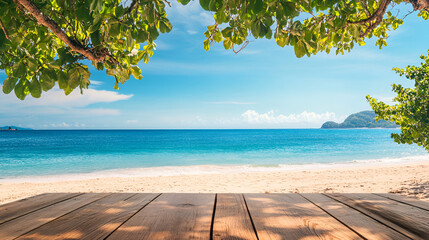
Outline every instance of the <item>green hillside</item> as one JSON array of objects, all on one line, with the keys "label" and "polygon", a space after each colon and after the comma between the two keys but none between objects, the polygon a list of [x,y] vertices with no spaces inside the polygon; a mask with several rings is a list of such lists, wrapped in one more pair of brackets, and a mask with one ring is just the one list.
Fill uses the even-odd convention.
[{"label": "green hillside", "polygon": [[358,113],[352,114],[345,119],[343,123],[338,123],[331,121],[326,122],[320,127],[323,128],[397,128],[398,126],[393,123],[388,122],[384,120],[375,121],[375,113],[372,111],[363,111]]}]

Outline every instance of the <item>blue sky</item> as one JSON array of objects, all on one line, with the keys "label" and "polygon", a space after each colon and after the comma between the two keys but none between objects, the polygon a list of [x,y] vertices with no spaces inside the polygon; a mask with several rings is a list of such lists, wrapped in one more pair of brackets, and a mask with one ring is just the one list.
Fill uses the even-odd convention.
[{"label": "blue sky", "polygon": [[[165,128],[318,128],[326,120],[342,121],[348,114],[371,109],[365,99],[367,94],[389,102],[394,95],[391,90],[391,83],[399,83],[411,87],[411,82],[395,74],[391,69],[420,63],[419,56],[428,52],[429,24],[414,14],[407,17],[404,24],[397,30],[393,32],[388,40],[388,46],[380,51],[370,39],[365,46],[356,48],[346,55],[324,54],[296,59],[292,47],[279,48],[273,40],[251,40],[250,44],[239,54],[224,50],[222,44],[214,44],[209,52],[203,50],[204,30],[214,22],[212,15],[201,10],[197,1],[191,1],[190,5],[183,7],[174,2],[172,7],[167,9],[170,20],[174,27],[170,33],[161,35],[157,42],[158,48],[148,64],[140,63],[143,73],[143,80],[131,79],[118,90],[113,90],[114,80],[103,72],[92,69],[91,86],[82,96],[77,90],[67,97],[57,89],[42,93],[42,99],[34,99],[29,95],[25,101],[20,101],[12,94],[6,95],[0,92],[0,125],[15,125],[39,129],[122,128],[140,129]],[[0,83],[6,78],[5,72],[0,72]]]}]

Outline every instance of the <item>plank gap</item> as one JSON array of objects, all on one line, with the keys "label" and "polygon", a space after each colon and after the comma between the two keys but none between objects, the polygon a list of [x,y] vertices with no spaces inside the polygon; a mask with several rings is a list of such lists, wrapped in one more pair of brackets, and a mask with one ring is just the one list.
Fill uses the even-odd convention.
[{"label": "plank gap", "polygon": [[213,240],[213,232],[215,217],[216,208],[217,200],[217,194],[218,196],[217,192],[215,195],[214,204],[212,215],[212,220],[210,230],[210,240]]},{"label": "plank gap", "polygon": [[[111,193],[104,196],[79,207],[67,213],[57,217],[58,218],[52,219],[52,220],[41,225],[22,234],[16,238],[14,239],[17,239],[31,232],[48,224],[51,222],[64,216],[78,210],[91,204],[104,198],[109,196],[113,194],[114,193]],[[78,196],[82,195],[85,193],[81,193],[83,194],[77,195]]]},{"label": "plank gap", "polygon": [[[144,208],[159,197],[162,193],[159,194],[146,204],[144,205],[128,218],[124,221],[116,228],[103,239],[104,240],[108,238],[110,236],[118,229],[130,219]],[[125,200],[123,201],[125,201],[136,195],[138,194],[136,194],[130,197]]]},{"label": "plank gap", "polygon": [[[368,240],[368,239],[343,222],[336,217],[331,214],[327,211],[315,203],[299,193],[296,193],[317,207],[333,218],[335,219],[346,227],[350,229],[350,230],[354,232],[363,239]],[[346,205],[346,207],[350,207],[348,206]]]},{"label": "plank gap", "polygon": [[324,195],[332,199],[349,207],[359,212],[368,217],[385,226],[399,233],[405,237],[409,239],[414,239],[400,231],[385,223],[373,217],[358,209],[348,204],[336,199],[336,198],[330,196],[326,194],[322,193]]},{"label": "plank gap", "polygon": [[374,195],[388,199],[397,202],[408,205],[414,207],[418,208],[422,210],[429,211],[429,209],[426,209],[422,207],[416,205],[412,203],[407,203],[409,202],[402,201],[398,199],[393,198],[383,195],[384,194],[373,193]]},{"label": "plank gap", "polygon": [[16,219],[27,215],[40,210],[54,205],[68,200],[73,198],[76,197],[83,195],[85,193],[78,193],[80,194],[76,194],[64,199],[52,203],[39,208],[37,208],[34,210],[32,210],[23,214],[12,218],[0,223],[0,225],[11,221]]},{"label": "plank gap", "polygon": [[259,238],[254,222],[250,213],[250,210],[249,210],[247,202],[245,197],[244,194],[241,194],[243,198],[244,203],[251,222],[252,226],[253,229],[257,239],[259,240]]}]

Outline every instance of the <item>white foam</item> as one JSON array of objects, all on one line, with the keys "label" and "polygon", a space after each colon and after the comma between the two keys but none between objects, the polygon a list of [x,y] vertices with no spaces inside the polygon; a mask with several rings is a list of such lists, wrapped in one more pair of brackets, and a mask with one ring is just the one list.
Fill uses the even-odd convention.
[{"label": "white foam", "polygon": [[141,168],[134,168],[116,169],[93,172],[89,173],[67,174],[58,175],[36,176],[21,177],[15,178],[0,179],[0,183],[17,182],[50,182],[78,180],[119,177],[119,178],[136,177],[147,177],[170,176],[193,175],[222,174],[248,173],[275,172],[301,171],[335,169],[360,167],[385,166],[400,165],[414,163],[429,163],[429,155],[422,155],[420,156],[413,156],[398,158],[389,158],[362,160],[355,160],[346,162],[328,163],[319,163],[288,165],[289,164],[267,165],[208,165],[186,166],[172,166]]}]

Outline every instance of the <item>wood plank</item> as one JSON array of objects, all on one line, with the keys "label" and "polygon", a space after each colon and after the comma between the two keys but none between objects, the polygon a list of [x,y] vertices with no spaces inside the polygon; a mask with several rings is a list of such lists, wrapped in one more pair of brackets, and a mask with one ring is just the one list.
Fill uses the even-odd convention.
[{"label": "wood plank", "polygon": [[346,205],[341,203],[321,194],[315,193],[310,193],[306,194],[300,194],[324,210],[356,232],[368,239],[381,240],[397,240],[410,239],[402,234],[382,224],[354,209],[353,209]]},{"label": "wood plank", "polygon": [[244,194],[250,214],[256,228],[259,239],[336,239],[340,240],[351,239],[362,239],[361,237],[333,218],[313,204],[297,194]]},{"label": "wood plank", "polygon": [[429,211],[429,202],[424,201],[407,197],[400,195],[389,193],[377,193],[375,194],[392,200],[396,201],[413,206],[417,207],[421,209]]},{"label": "wood plank", "polygon": [[44,194],[38,195],[28,198],[17,201],[0,206],[0,224],[4,223],[13,219],[29,213],[38,210],[56,203],[62,201],[67,200],[80,194],[78,193],[48,193]]},{"label": "wood plank", "polygon": [[5,240],[14,239],[57,218],[85,205],[86,205],[110,194],[102,194],[88,193],[86,194],[80,195],[72,198],[47,207],[12,220],[0,225],[0,239]]},{"label": "wood plank", "polygon": [[352,193],[342,194],[333,193],[327,195],[352,207],[388,226],[389,226],[413,239],[429,239],[429,214],[424,210],[404,204],[379,196],[372,194],[367,194],[363,193],[359,194],[350,194]]},{"label": "wood plank", "polygon": [[213,239],[221,239],[225,240],[234,239],[258,239],[253,228],[252,223],[245,204],[242,194],[218,194],[217,197],[215,213],[213,225]]},{"label": "wood plank", "polygon": [[84,207],[56,219],[18,238],[19,239],[31,239],[35,240],[50,239],[102,239],[107,236],[124,222],[158,195],[159,194],[149,194],[115,193],[90,204]]},{"label": "wood plank", "polygon": [[166,239],[170,240],[177,239],[210,239],[210,232],[213,208],[214,206],[215,194],[190,194],[186,193],[176,194],[163,194],[134,216],[112,234],[108,239],[116,239],[120,240],[127,239]]}]

